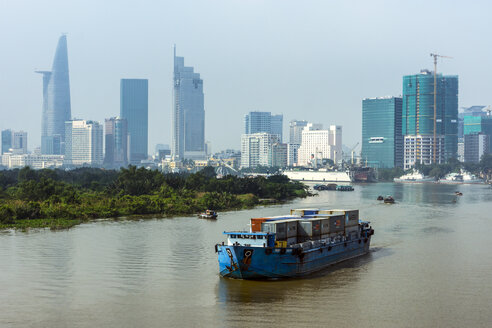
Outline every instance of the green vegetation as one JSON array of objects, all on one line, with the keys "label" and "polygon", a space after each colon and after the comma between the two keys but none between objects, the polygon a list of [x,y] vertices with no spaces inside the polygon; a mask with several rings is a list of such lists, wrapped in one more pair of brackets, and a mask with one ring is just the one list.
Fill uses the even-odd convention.
[{"label": "green vegetation", "polygon": [[209,209],[217,210],[247,208],[261,203],[261,199],[273,199],[280,201],[295,197],[306,197],[309,193],[303,184],[290,181],[286,176],[276,175],[268,177],[244,178],[229,176],[222,179],[216,179],[214,168],[208,167],[197,173],[191,174],[163,174],[159,172],[131,166],[118,171],[89,168],[83,168],[70,171],[54,170],[43,170],[35,171],[27,167],[19,170],[0,171],[0,229],[10,228],[49,227],[53,229],[68,228],[80,223],[98,218],[114,218],[122,216],[148,214],[164,216],[196,213]]},{"label": "green vegetation", "polygon": [[[437,179],[441,178],[450,173],[454,172],[458,172],[462,169],[481,177],[489,181],[492,180],[492,154],[484,154],[479,163],[462,163],[455,159],[450,159],[447,163],[441,164],[424,165],[418,164],[414,167],[419,171],[426,176],[434,177]],[[400,168],[394,168],[390,169],[378,169],[378,177],[379,181],[393,181],[393,178],[398,177],[410,171],[404,171]]]}]

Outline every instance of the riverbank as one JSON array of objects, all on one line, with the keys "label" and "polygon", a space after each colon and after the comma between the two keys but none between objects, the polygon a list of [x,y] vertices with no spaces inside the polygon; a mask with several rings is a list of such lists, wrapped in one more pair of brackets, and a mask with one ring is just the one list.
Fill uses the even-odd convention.
[{"label": "riverbank", "polygon": [[131,167],[118,171],[106,171],[98,169],[83,169],[71,171],[48,170],[34,171],[27,168],[15,172],[5,171],[0,173],[0,229],[20,229],[39,228],[66,229],[81,223],[101,218],[116,218],[135,215],[152,215],[165,216],[192,215],[209,209],[224,210],[244,209],[264,204],[266,199],[271,203],[310,195],[305,186],[297,182],[292,182],[284,176],[278,176],[250,178],[239,178],[231,176],[221,179],[216,178],[213,169],[207,169],[194,174],[165,174],[140,168]]}]

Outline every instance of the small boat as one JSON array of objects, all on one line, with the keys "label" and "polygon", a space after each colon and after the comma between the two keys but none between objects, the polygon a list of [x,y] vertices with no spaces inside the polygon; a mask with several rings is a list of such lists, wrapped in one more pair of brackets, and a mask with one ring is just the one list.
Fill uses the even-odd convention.
[{"label": "small boat", "polygon": [[211,210],[207,210],[204,212],[199,214],[198,217],[204,219],[216,219],[218,215],[215,211]]},{"label": "small boat", "polygon": [[394,204],[395,202],[394,198],[391,196],[389,195],[385,197],[383,201],[385,202],[383,203],[390,204]]},{"label": "small boat", "polygon": [[458,191],[457,192],[456,190],[455,195],[459,196],[463,196],[463,193]]},{"label": "small boat", "polygon": [[337,191],[352,191],[355,189],[352,186],[348,185],[338,185],[336,188]]},{"label": "small boat", "polygon": [[377,197],[378,202],[379,201],[383,201],[384,199],[384,197],[380,195]]},{"label": "small boat", "polygon": [[321,184],[317,184],[313,186],[313,189],[319,191],[327,190],[327,187],[325,185]]}]

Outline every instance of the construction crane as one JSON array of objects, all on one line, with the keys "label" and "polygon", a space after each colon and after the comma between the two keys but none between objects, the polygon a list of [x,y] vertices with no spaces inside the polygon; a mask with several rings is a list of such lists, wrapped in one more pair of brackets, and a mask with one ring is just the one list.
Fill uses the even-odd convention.
[{"label": "construction crane", "polygon": [[[436,163],[436,129],[437,109],[437,59],[438,57],[443,58],[447,58],[452,59],[453,57],[446,56],[434,53],[431,53],[430,56],[434,58],[434,107],[433,128],[433,163]],[[442,144],[441,147],[442,148]],[[442,153],[442,149],[441,150]]]},{"label": "construction crane", "polygon": [[355,146],[352,147],[350,152],[351,154],[351,164],[354,165],[354,155],[356,147],[360,144],[359,143],[358,141]]}]

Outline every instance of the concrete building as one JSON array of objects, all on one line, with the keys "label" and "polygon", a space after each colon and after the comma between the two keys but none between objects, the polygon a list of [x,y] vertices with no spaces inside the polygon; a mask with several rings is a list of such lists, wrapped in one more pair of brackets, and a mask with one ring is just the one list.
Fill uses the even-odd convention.
[{"label": "concrete building", "polygon": [[[403,81],[402,118],[402,134],[405,136],[411,136],[415,139],[426,141],[422,143],[417,142],[417,147],[421,144],[426,144],[427,140],[434,135],[434,77],[433,72],[426,70],[422,70],[420,74],[404,76]],[[437,161],[443,162],[449,159],[457,156],[458,130],[458,76],[445,76],[441,74],[437,74],[436,119],[436,136],[442,136],[444,139],[443,147],[438,149],[444,153],[435,155]],[[424,149],[415,149],[413,156],[417,162],[427,162],[427,158],[434,159],[433,147]],[[435,145],[441,144],[440,139]],[[419,157],[426,157],[425,161]],[[407,159],[405,159],[405,167],[407,164]],[[431,155],[425,152],[431,151]]]},{"label": "concrete building", "polygon": [[142,160],[146,160],[148,156],[148,79],[121,79],[120,86],[120,118],[127,120],[128,132],[130,139],[128,147],[129,149],[129,156],[128,161],[133,164],[139,164]]},{"label": "concrete building", "polygon": [[464,134],[464,162],[471,163],[478,163],[483,155],[490,153],[490,147],[491,139],[490,135],[485,134],[481,133],[475,133],[471,134]]},{"label": "concrete building", "polygon": [[72,120],[65,123],[66,146],[64,162],[68,165],[80,166],[85,165],[91,165],[98,166],[103,164],[103,127],[99,122],[82,120]]},{"label": "concrete building", "polygon": [[378,97],[376,98],[365,98],[362,102],[362,145],[361,158],[363,162],[372,167],[379,168],[384,168],[403,167],[403,155],[402,116],[402,97]]},{"label": "concrete building", "polygon": [[332,159],[333,150],[330,144],[330,130],[323,130],[322,124],[317,124],[309,123],[302,131],[302,142],[298,151],[298,165],[307,167],[312,166],[317,167],[316,161],[324,159]]},{"label": "concrete building", "polygon": [[174,80],[173,95],[174,99],[173,106],[172,145],[171,152],[174,157],[179,160],[186,159],[200,160],[206,158],[205,139],[205,115],[204,104],[203,81],[200,77],[200,73],[195,73],[193,67],[184,66],[184,58],[176,56],[176,48],[174,48]]},{"label": "concrete building", "polygon": [[129,151],[128,145],[129,141],[128,125],[127,120],[119,117],[112,117],[114,118],[105,119],[105,148],[104,165],[111,167],[125,167],[128,165]]},{"label": "concrete building", "polygon": [[271,148],[272,154],[272,166],[284,168],[287,167],[288,161],[288,144],[284,143],[274,143]]},{"label": "concrete building", "polygon": [[298,151],[298,166],[318,166],[322,159],[331,159],[335,164],[342,160],[342,126],[331,125],[328,130],[323,130],[322,124],[318,124],[308,123],[302,132],[302,142]]},{"label": "concrete building", "polygon": [[298,144],[300,145],[302,141],[302,130],[307,126],[308,122],[307,121],[292,120],[289,124],[289,143],[292,144]]},{"label": "concrete building", "polygon": [[51,71],[36,71],[43,75],[43,106],[42,115],[41,150],[42,154],[63,154],[65,137],[65,122],[71,119],[71,108],[67,43],[66,35],[62,35],[59,39]]},{"label": "concrete building", "polygon": [[241,137],[241,168],[245,168],[261,166],[272,166],[272,145],[279,142],[279,136],[266,133],[255,133],[253,134],[243,134]]},{"label": "concrete building", "polygon": [[300,144],[294,143],[290,143],[288,144],[287,153],[287,166],[292,167],[292,166],[296,166],[298,162],[298,151],[300,147]]},{"label": "concrete building", "polygon": [[330,159],[332,159],[334,162],[336,164],[341,162],[343,153],[342,150],[342,126],[334,125],[330,125],[329,130],[329,143],[331,147],[332,151]]},{"label": "concrete building", "polygon": [[20,154],[6,153],[1,156],[1,164],[6,167],[10,169],[20,168],[28,166],[34,169],[56,168],[61,167],[64,163],[64,155],[56,155],[34,154]]},{"label": "concrete building", "polygon": [[[433,150],[434,140],[433,135],[408,135],[404,137],[404,169],[407,170],[419,163],[420,164],[429,165],[433,163]],[[439,134],[436,138],[436,162],[440,164],[445,162],[443,147],[445,147],[445,137]]]}]

